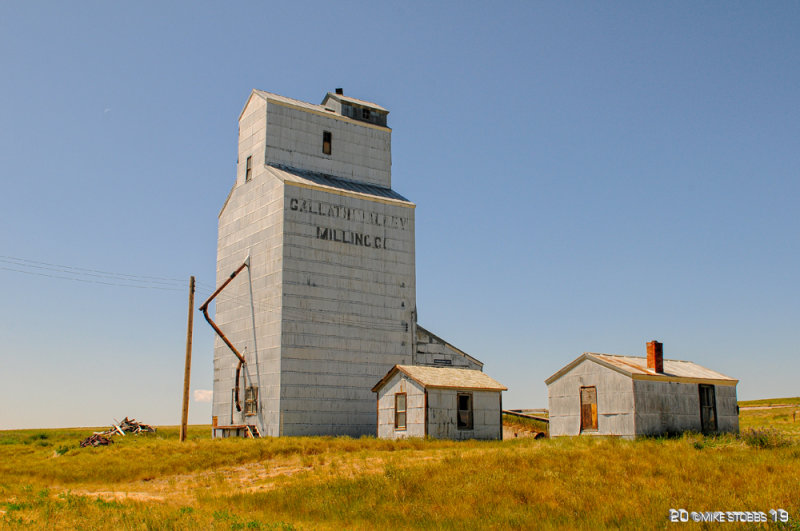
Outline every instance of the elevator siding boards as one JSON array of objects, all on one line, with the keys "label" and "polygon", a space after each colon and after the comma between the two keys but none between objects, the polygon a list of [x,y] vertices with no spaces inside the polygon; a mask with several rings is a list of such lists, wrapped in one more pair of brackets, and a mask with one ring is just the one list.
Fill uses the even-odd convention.
[{"label": "elevator siding boards", "polygon": [[[246,359],[240,380],[240,412],[237,408],[234,394],[237,359],[218,337],[215,342],[213,414],[216,437],[238,433],[234,426],[253,426],[263,435],[352,435],[375,434],[376,412],[371,387],[396,364],[431,364],[455,357],[451,365],[480,368],[483,364],[436,337],[442,355],[418,356],[416,347],[435,348],[428,332],[416,326],[416,301],[414,235],[414,204],[391,188],[391,130],[385,126],[388,111],[374,104],[330,92],[319,106],[254,89],[240,117],[237,179],[219,215],[217,285],[221,285],[249,256],[249,265],[217,296],[215,321]],[[245,407],[246,394],[252,407]]]}]

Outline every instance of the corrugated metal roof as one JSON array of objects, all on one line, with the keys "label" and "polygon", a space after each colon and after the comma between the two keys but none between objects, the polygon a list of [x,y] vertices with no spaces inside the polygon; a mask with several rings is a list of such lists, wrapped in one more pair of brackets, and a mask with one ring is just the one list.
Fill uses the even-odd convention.
[{"label": "corrugated metal roof", "polygon": [[481,371],[470,369],[408,365],[395,365],[379,383],[374,386],[372,390],[376,391],[398,371],[402,372],[425,387],[444,388],[505,391],[507,388]]},{"label": "corrugated metal roof", "polygon": [[269,163],[266,168],[283,181],[293,182],[305,185],[346,191],[373,197],[398,201],[414,205],[410,201],[400,194],[389,188],[346,180],[320,173]]},{"label": "corrugated metal roof", "polygon": [[688,382],[713,381],[729,384],[736,384],[737,380],[692,362],[680,360],[663,359],[663,374],[647,367],[647,357],[626,356],[600,353],[585,352],[575,360],[544,381],[549,385],[585,359],[590,359],[624,374],[636,379],[650,379],[668,381]]},{"label": "corrugated metal roof", "polygon": [[663,373],[658,373],[647,367],[647,359],[644,357],[639,357],[594,353],[586,353],[589,355],[614,365],[632,374],[671,376],[682,378],[714,379],[725,380],[733,380],[733,379],[720,373],[704,367],[690,361],[663,359]]}]

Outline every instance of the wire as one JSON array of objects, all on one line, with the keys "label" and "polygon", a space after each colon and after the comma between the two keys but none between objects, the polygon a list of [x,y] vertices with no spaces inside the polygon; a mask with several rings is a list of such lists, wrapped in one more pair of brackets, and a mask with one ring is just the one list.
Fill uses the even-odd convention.
[{"label": "wire", "polygon": [[[0,255],[0,269],[30,275],[63,280],[119,287],[181,292],[185,290],[185,279],[165,277],[127,274],[39,261],[16,257]],[[220,292],[216,301],[244,308],[252,308],[262,312],[274,313],[279,311],[289,319],[308,320],[315,323],[340,325],[360,328],[392,331],[403,330],[408,326],[393,319],[356,314],[344,315],[340,313],[318,309],[288,308],[278,308],[271,304],[252,301],[250,296],[234,295]],[[213,284],[196,281],[199,296],[201,290],[207,292],[206,299],[216,288]]]},{"label": "wire", "polygon": [[121,287],[125,287],[166,291],[184,291],[185,280],[175,278],[127,274],[39,261],[4,255],[0,257],[0,269],[24,274],[71,281]]},{"label": "wire", "polygon": [[1,270],[5,270],[38,276],[75,281],[79,282],[90,283],[121,287],[128,287],[144,289],[155,289],[165,291],[184,291],[183,289],[177,288],[172,288],[157,286],[140,285],[130,284],[125,284],[106,282],[99,280],[77,278],[32,271],[28,271],[1,266],[0,267]]},{"label": "wire", "polygon": [[102,278],[108,278],[132,282],[139,282],[166,285],[184,284],[186,279],[181,279],[164,277],[126,274],[50,263],[8,256],[0,256],[0,262],[4,262],[19,267],[33,268],[72,274]]}]

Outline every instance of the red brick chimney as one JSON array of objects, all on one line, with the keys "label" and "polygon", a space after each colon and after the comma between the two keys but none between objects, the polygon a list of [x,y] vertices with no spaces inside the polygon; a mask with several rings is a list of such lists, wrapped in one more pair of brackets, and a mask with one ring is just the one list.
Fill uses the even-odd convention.
[{"label": "red brick chimney", "polygon": [[647,343],[647,367],[658,373],[663,373],[663,344],[655,340]]}]

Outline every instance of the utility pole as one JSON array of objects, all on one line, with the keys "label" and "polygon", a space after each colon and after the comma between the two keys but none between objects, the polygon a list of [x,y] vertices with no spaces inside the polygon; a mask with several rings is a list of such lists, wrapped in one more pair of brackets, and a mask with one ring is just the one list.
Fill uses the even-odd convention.
[{"label": "utility pole", "polygon": [[182,419],[179,440],[182,442],[186,440],[188,424],[188,411],[190,383],[191,360],[192,346],[193,318],[193,312],[195,285],[195,276],[190,276],[189,300],[188,315],[187,334],[184,381],[182,413]]}]

